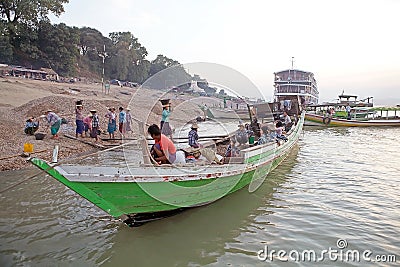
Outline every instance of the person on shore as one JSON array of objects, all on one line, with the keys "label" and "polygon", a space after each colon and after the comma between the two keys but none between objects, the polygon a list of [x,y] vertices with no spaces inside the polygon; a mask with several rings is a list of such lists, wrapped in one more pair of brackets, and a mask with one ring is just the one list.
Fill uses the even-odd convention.
[{"label": "person on shore", "polygon": [[58,138],[58,134],[57,134],[61,125],[61,118],[55,113],[52,110],[48,109],[47,112],[46,118],[47,122],[50,126],[50,128],[52,136],[51,138],[53,139],[57,139]]},{"label": "person on shore", "polygon": [[201,146],[198,141],[199,137],[197,132],[198,128],[198,127],[197,123],[193,123],[191,127],[191,129],[188,134],[188,142],[189,146],[193,147],[194,148],[199,148]]},{"label": "person on shore", "polygon": [[132,114],[130,112],[130,108],[127,108],[126,111],[126,132],[130,132],[131,133],[133,132],[132,128],[131,124],[132,126]]},{"label": "person on shore", "polygon": [[108,122],[107,131],[109,133],[109,137],[110,139],[114,139],[115,138],[114,133],[116,130],[116,119],[115,108],[111,107],[112,108],[109,108],[107,113],[106,113],[105,117],[108,118]]},{"label": "person on shore", "polygon": [[35,122],[34,120],[36,119],[33,117],[31,117],[26,120],[26,124],[24,130],[25,134],[32,135],[37,131],[39,127],[39,122],[37,118]]},{"label": "person on shore", "polygon": [[99,119],[97,113],[96,115],[97,111],[95,110],[90,110],[90,111],[92,115],[91,129],[90,136],[93,138],[95,138],[95,142],[98,142],[98,137],[99,123]]},{"label": "person on shore", "polygon": [[169,103],[163,105],[162,118],[161,117],[160,127],[162,134],[163,134],[170,137],[171,140],[173,140],[172,135],[172,130],[169,123],[169,118],[171,111],[171,104]]},{"label": "person on shore", "polygon": [[236,140],[239,144],[240,145],[244,145],[248,143],[248,133],[245,128],[245,127],[242,123],[238,125],[239,129],[237,131],[235,135]]},{"label": "person on shore", "polygon": [[92,115],[90,114],[88,114],[83,120],[84,125],[85,137],[88,137],[88,131],[90,136],[90,134],[92,125]]},{"label": "person on shore", "polygon": [[123,108],[124,107],[119,107],[119,131],[122,136],[125,134],[126,128],[125,129],[126,125],[126,114]]},{"label": "person on shore", "polygon": [[155,161],[159,164],[171,164],[175,162],[176,158],[176,148],[172,141],[166,136],[162,134],[160,129],[156,124],[152,124],[154,125],[149,126],[148,131],[149,135],[154,139],[155,143],[152,148],[150,152]]},{"label": "person on shore", "polygon": [[76,137],[77,139],[79,134],[82,138],[83,137],[84,125],[83,118],[84,120],[83,111],[83,107],[81,104],[77,104],[75,109],[76,119]]}]

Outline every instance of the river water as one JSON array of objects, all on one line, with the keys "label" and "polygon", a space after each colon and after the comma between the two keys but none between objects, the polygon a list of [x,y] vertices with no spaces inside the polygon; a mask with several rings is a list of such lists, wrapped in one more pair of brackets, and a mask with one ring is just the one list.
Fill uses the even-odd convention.
[{"label": "river water", "polygon": [[[299,266],[317,265],[340,266],[398,265],[400,261],[400,144],[400,129],[358,128],[344,129],[306,128],[295,151],[276,169],[270,174],[262,186],[253,194],[244,189],[207,206],[190,210],[171,217],[135,228],[131,228],[113,219],[48,176],[40,175],[0,195],[0,266],[204,266]],[[0,190],[36,173],[36,169],[0,173],[1,183]],[[305,250],[315,252],[316,259],[303,257]],[[397,263],[377,262],[377,258],[392,262],[395,255]],[[349,251],[354,252],[354,257],[344,255]],[[361,256],[358,262],[356,251]],[[323,252],[331,249],[330,254]],[[273,250],[282,252],[274,254]]]}]

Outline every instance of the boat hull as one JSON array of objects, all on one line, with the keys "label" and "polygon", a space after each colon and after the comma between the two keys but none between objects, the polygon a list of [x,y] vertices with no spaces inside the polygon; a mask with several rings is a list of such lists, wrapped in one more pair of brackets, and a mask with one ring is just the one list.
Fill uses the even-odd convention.
[{"label": "boat hull", "polygon": [[[134,171],[128,176],[121,177],[111,174],[107,177],[103,175],[87,177],[81,176],[81,169],[77,175],[67,175],[62,168],[53,166],[38,158],[31,158],[32,163],[95,205],[114,217],[119,217],[123,215],[168,211],[209,204],[250,184],[255,178],[263,181],[270,171],[277,167],[287,156],[296,144],[302,130],[304,119],[304,113],[299,122],[290,135],[287,142],[279,146],[275,143],[265,146],[257,146],[249,149],[243,164],[228,164],[226,173],[216,173],[211,165],[202,174],[194,175],[188,175],[184,177],[176,175],[165,175],[165,173],[173,173],[173,169],[168,170],[164,167],[156,167],[165,172],[157,177],[143,178],[145,173],[139,174],[140,170]],[[221,167],[215,166],[215,170]]]},{"label": "boat hull", "polygon": [[362,121],[333,118],[329,120],[324,120],[324,116],[308,113],[307,112],[304,119],[308,122],[305,124],[310,125],[309,122],[311,122],[311,125],[316,125],[332,127],[400,127],[400,120],[364,120]]}]

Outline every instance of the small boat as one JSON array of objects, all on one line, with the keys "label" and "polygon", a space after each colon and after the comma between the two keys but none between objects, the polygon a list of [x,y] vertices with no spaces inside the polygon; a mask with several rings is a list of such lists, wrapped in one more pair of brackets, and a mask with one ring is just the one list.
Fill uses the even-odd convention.
[{"label": "small boat", "polygon": [[[252,183],[257,183],[263,180],[267,174],[281,163],[297,143],[304,124],[304,111],[299,120],[287,136],[288,140],[280,144],[273,142],[262,145],[250,146],[240,150],[240,154],[236,157],[227,159],[223,165],[213,164],[204,166],[195,164],[173,165],[156,165],[143,163],[132,166],[128,163],[124,166],[103,166],[60,164],[52,164],[38,158],[30,158],[32,163],[95,205],[114,217],[118,217],[125,221],[129,221],[131,225],[140,224],[156,217],[164,217],[166,212],[176,212],[185,208],[201,206],[211,203]],[[137,152],[146,151],[141,144],[137,143],[131,146]],[[148,154],[142,154],[144,163],[149,156]]]},{"label": "small boat", "polygon": [[[307,106],[307,112],[305,116],[306,126],[322,126],[353,127],[400,127],[400,119],[396,112],[400,110],[399,108],[387,108],[383,107],[375,108],[373,107],[372,96],[362,100],[357,100],[357,96],[353,95],[345,95],[343,92],[339,97],[338,102],[332,103],[325,103]],[[350,110],[350,114],[346,111],[346,107]]]}]

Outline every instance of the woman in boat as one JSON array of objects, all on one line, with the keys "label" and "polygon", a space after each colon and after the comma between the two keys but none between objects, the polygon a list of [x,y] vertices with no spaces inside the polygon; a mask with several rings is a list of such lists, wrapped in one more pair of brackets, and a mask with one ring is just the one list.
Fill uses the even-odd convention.
[{"label": "woman in boat", "polygon": [[276,124],[276,137],[279,139],[286,141],[289,139],[285,138],[287,137],[283,135],[284,129],[283,123],[279,120]]},{"label": "woman in boat", "polygon": [[237,131],[235,135],[236,141],[240,144],[238,145],[243,145],[248,143],[248,133],[245,128],[245,127],[242,123],[238,125],[239,129]]},{"label": "woman in boat", "polygon": [[261,129],[261,135],[257,142],[257,145],[260,145],[265,144],[269,142],[272,142],[276,139],[271,135],[271,131],[268,126],[262,126]]},{"label": "woman in boat", "polygon": [[160,129],[156,124],[152,124],[154,125],[149,126],[148,131],[149,135],[154,139],[155,143],[150,151],[152,156],[157,163],[162,164],[171,164],[175,162],[176,158],[176,148],[172,141],[166,136],[162,134]]}]

